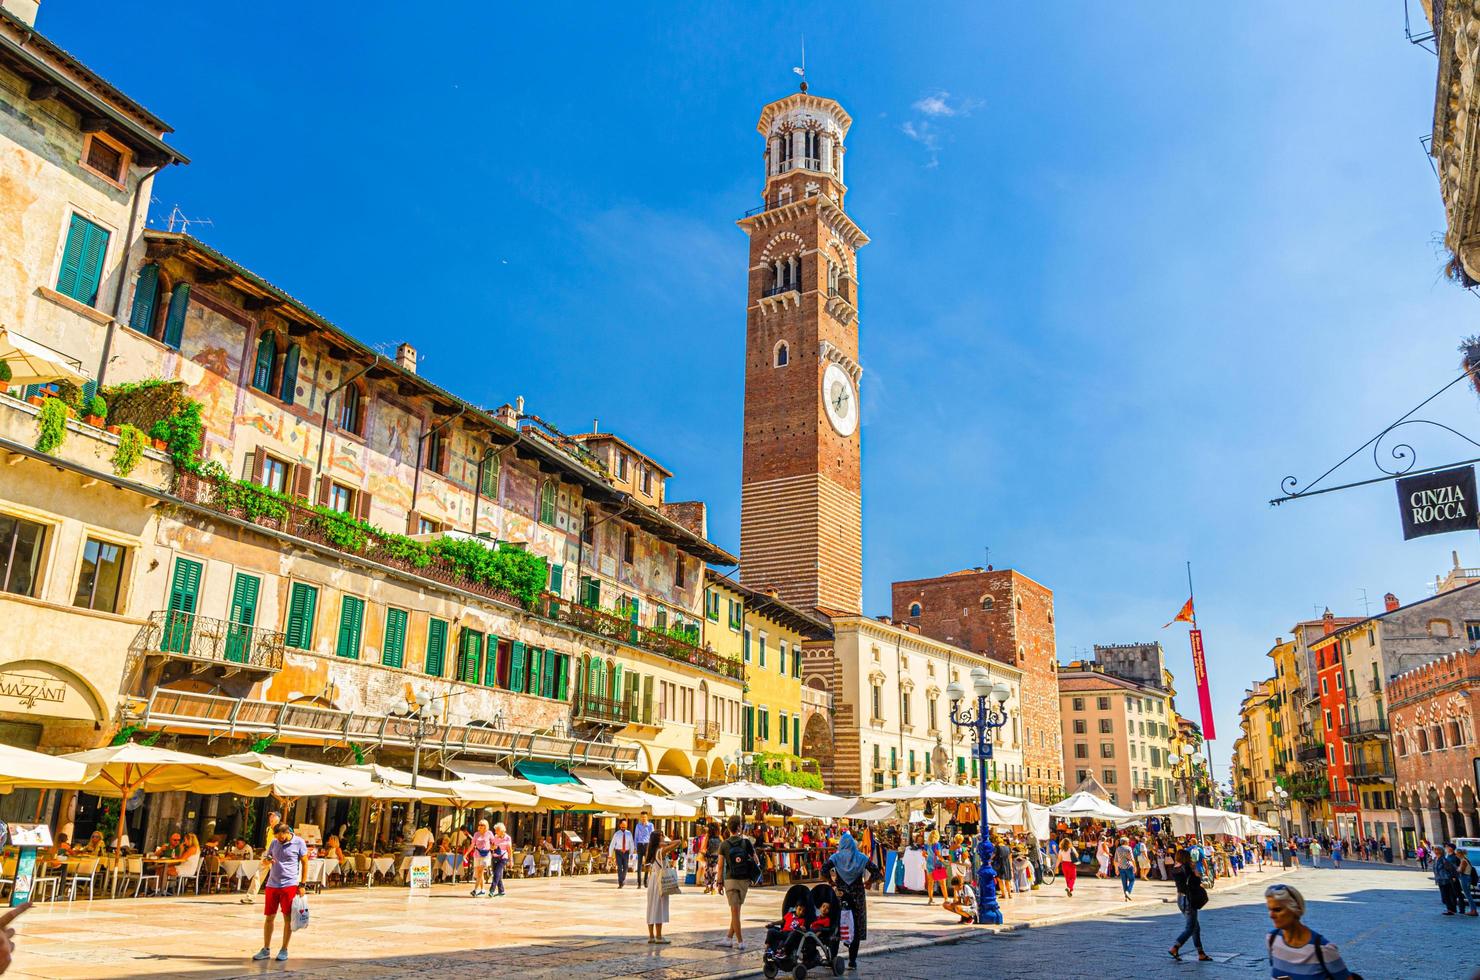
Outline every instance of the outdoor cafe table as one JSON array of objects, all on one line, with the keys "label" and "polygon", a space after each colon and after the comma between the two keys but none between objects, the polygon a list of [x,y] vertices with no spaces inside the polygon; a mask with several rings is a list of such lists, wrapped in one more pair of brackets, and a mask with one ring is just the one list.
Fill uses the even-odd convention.
[{"label": "outdoor cafe table", "polygon": [[455,881],[458,873],[464,862],[464,855],[455,853],[437,855],[437,860],[443,871],[444,878],[450,878]]},{"label": "outdoor cafe table", "polygon": [[223,858],[220,863],[222,872],[227,878],[231,879],[236,887],[240,888],[239,881],[248,880],[254,876],[260,861],[252,859],[230,858]]}]

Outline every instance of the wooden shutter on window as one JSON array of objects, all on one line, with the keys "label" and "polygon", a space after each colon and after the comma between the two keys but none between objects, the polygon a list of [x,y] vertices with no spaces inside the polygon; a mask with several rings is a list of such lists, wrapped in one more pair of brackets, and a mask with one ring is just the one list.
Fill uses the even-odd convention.
[{"label": "wooden shutter on window", "polygon": [[603,690],[598,693],[603,697],[608,697],[620,703],[625,700],[625,691],[623,679],[623,666],[619,663],[614,665],[612,672],[611,688],[610,692]]},{"label": "wooden shutter on window", "polygon": [[285,642],[287,646],[299,649],[311,649],[317,592],[314,587],[301,583],[293,583],[290,592],[290,602],[287,620],[285,626]]},{"label": "wooden shutter on window", "polygon": [[525,674],[526,652],[525,644],[520,641],[516,640],[511,643],[511,663],[509,681],[509,689],[516,692],[525,692]]},{"label": "wooden shutter on window", "polygon": [[395,608],[388,608],[386,614],[385,635],[382,646],[382,661],[384,665],[398,668],[403,666],[408,614],[403,610]]},{"label": "wooden shutter on window", "polygon": [[641,675],[636,673],[629,673],[626,678],[625,685],[625,691],[623,699],[625,703],[627,719],[631,722],[639,722],[641,713],[640,703]]},{"label": "wooden shutter on window", "polygon": [[343,596],[341,607],[341,614],[337,650],[337,655],[344,658],[359,659],[363,629],[364,600],[351,596]]},{"label": "wooden shutter on window", "polygon": [[409,511],[407,515],[407,521],[406,534],[411,535],[419,534],[419,527],[420,515],[414,511]]},{"label": "wooden shutter on window", "polygon": [[107,231],[74,213],[71,218],[56,287],[57,291],[89,306],[96,304],[109,235]]},{"label": "wooden shutter on window", "polygon": [[491,634],[487,638],[487,654],[484,666],[483,685],[490,687],[497,687],[498,650],[500,641],[498,637]]},{"label": "wooden shutter on window", "polygon": [[358,490],[355,495],[355,500],[356,506],[355,513],[357,518],[362,521],[368,521],[372,502],[372,497],[366,490]]},{"label": "wooden shutter on window", "polygon": [[188,308],[190,285],[182,283],[174,287],[171,294],[162,337],[163,342],[167,345],[176,348],[180,346],[183,334],[183,328]]},{"label": "wooden shutter on window", "polygon": [[263,461],[263,455],[260,449],[254,449],[247,452],[244,459],[243,470],[244,478],[250,482],[261,485],[263,481],[262,475]]},{"label": "wooden shutter on window", "polygon": [[157,264],[151,263],[141,269],[137,279],[129,323],[131,329],[146,335],[152,335],[155,315],[159,268]]},{"label": "wooden shutter on window", "polygon": [[642,704],[642,720],[644,724],[651,724],[653,720],[653,694],[654,680],[652,676],[644,676],[643,681]]},{"label": "wooden shutter on window", "polygon": [[291,342],[284,357],[279,392],[279,399],[289,406],[294,404],[299,363],[301,359],[301,352],[300,345]]},{"label": "wooden shutter on window", "polygon": [[555,697],[563,701],[569,700],[569,692],[568,688],[570,669],[570,659],[568,655],[561,654],[557,657],[556,664],[557,673]]},{"label": "wooden shutter on window", "polygon": [[302,500],[307,500],[310,496],[312,481],[312,471],[310,467],[300,464],[294,464],[289,487],[293,496]]},{"label": "wooden shutter on window", "polygon": [[318,483],[317,504],[320,506],[328,506],[332,481],[328,474],[321,474]]},{"label": "wooden shutter on window", "polygon": [[441,619],[431,618],[428,623],[427,645],[424,666],[425,671],[429,676],[442,677],[444,665],[447,630],[447,623]]}]

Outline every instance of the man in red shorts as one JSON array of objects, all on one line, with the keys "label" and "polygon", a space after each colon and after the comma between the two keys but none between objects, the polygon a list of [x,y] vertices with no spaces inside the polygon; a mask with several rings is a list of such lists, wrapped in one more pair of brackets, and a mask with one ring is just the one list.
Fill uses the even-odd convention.
[{"label": "man in red shorts", "polygon": [[295,834],[285,819],[274,828],[274,839],[263,855],[263,868],[268,871],[264,890],[265,902],[264,945],[254,956],[254,960],[270,959],[275,915],[281,911],[284,923],[283,944],[275,959],[280,962],[288,960],[288,946],[292,931],[292,903],[306,874],[308,862],[308,849],[303,839]]}]

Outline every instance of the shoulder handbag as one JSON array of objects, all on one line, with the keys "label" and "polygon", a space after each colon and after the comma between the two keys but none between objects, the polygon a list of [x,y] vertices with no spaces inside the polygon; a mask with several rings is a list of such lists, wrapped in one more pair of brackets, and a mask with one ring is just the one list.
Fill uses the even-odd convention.
[{"label": "shoulder handbag", "polygon": [[661,874],[660,885],[661,895],[665,897],[681,894],[677,870],[671,867],[665,867]]}]

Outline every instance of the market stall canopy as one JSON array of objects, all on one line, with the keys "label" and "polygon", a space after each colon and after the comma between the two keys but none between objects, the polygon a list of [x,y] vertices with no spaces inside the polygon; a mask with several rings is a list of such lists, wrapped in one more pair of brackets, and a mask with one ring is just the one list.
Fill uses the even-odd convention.
[{"label": "market stall canopy", "polygon": [[0,359],[6,362],[11,370],[10,386],[20,386],[65,380],[81,386],[91,379],[83,372],[81,362],[32,339],[15,333],[4,327],[0,327]]},{"label": "market stall canopy", "polygon": [[246,752],[223,757],[223,761],[264,770],[270,783],[270,794],[278,799],[289,800],[312,796],[351,797],[385,799],[390,797],[376,795],[376,786],[369,773],[352,769],[262,753]]},{"label": "market stall canopy", "polygon": [[1052,816],[1073,819],[1095,819],[1115,821],[1131,818],[1131,813],[1089,792],[1080,791],[1048,808],[1048,813]]},{"label": "market stall canopy", "polygon": [[803,793],[794,787],[779,784],[771,786],[744,780],[713,787],[705,788],[682,795],[679,799],[683,802],[697,802],[707,800],[764,800],[778,802],[788,805],[795,801],[808,799]]},{"label": "market stall canopy", "polygon": [[415,788],[436,794],[449,793],[453,788],[454,783],[418,774],[413,778],[413,774],[407,771],[373,763],[346,767],[352,771],[367,773],[374,782],[395,786],[412,787],[414,781]]},{"label": "market stall canopy", "polygon": [[665,793],[672,797],[681,797],[688,794],[701,792],[701,787],[688,778],[678,774],[651,773],[646,777],[655,784]]},{"label": "market stall canopy", "polygon": [[490,785],[498,785],[497,780],[505,780],[511,778],[508,770],[493,763],[464,759],[456,759],[442,762],[442,769],[458,778],[470,780]]},{"label": "market stall canopy", "polygon": [[1105,801],[1109,801],[1109,793],[1099,781],[1092,775],[1088,775],[1079,785],[1071,796],[1086,793]]},{"label": "market stall canopy", "polygon": [[45,788],[49,786],[63,786],[82,782],[86,776],[87,768],[84,764],[66,759],[0,743],[0,792],[6,792],[17,785],[29,788]]},{"label": "market stall canopy", "polygon": [[203,794],[230,793],[248,796],[267,796],[270,777],[263,769],[236,764],[223,759],[200,756],[132,742],[69,754],[60,758],[85,765],[85,775],[79,783],[71,787],[104,797],[130,797],[136,792],[188,791]]},{"label": "market stall canopy", "polygon": [[[593,802],[598,806],[611,810],[627,810],[633,812],[639,812],[650,809],[649,797],[628,787],[609,773],[598,770],[578,769],[572,773],[583,787],[591,791]],[[690,816],[694,810],[690,807]]]},{"label": "market stall canopy", "polygon": [[872,800],[889,801],[907,801],[935,799],[978,800],[980,791],[976,785],[960,785],[937,780],[932,780],[924,783],[900,786],[877,792],[866,794],[865,798]]},{"label": "market stall canopy", "polygon": [[797,814],[831,820],[844,818],[852,820],[873,821],[892,819],[896,816],[895,806],[889,803],[877,804],[862,798],[836,797],[832,799],[814,800],[797,800],[786,804]]},{"label": "market stall canopy", "polygon": [[1145,811],[1138,811],[1134,817],[1139,819],[1151,816],[1167,818],[1171,824],[1172,833],[1178,836],[1192,835],[1200,832],[1204,834],[1222,834],[1241,837],[1247,835],[1243,815],[1205,807],[1194,808],[1187,804],[1178,804]]}]

